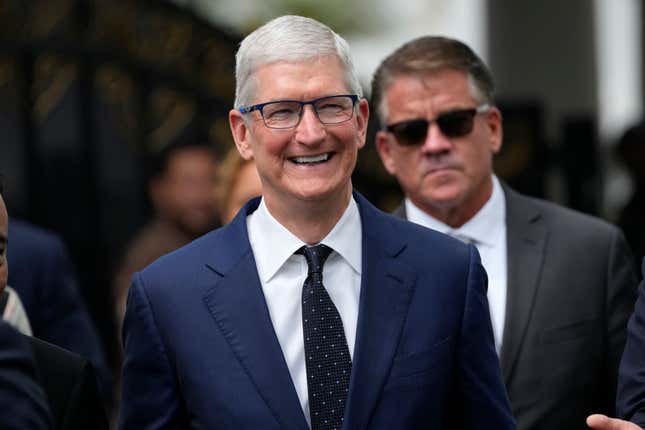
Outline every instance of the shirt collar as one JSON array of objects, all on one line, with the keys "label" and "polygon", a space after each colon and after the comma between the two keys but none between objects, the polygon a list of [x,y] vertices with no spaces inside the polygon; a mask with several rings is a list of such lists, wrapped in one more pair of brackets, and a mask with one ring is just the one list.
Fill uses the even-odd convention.
[{"label": "shirt collar", "polygon": [[[247,217],[247,224],[249,236],[260,278],[264,282],[269,281],[292,255],[305,243],[294,235],[276,220],[270,213],[263,198],[256,211]],[[326,237],[320,242],[330,247],[335,251],[359,274],[361,273],[362,237],[362,230],[360,216],[355,200],[351,198],[348,206],[339,220]]]},{"label": "shirt collar", "polygon": [[500,183],[497,177],[492,175],[493,188],[491,196],[481,209],[469,220],[464,224],[458,228],[453,228],[446,224],[429,215],[416,206],[407,198],[405,200],[405,206],[408,220],[443,233],[455,236],[459,236],[472,239],[479,245],[494,246],[499,235],[505,224],[506,204],[503,191]]}]

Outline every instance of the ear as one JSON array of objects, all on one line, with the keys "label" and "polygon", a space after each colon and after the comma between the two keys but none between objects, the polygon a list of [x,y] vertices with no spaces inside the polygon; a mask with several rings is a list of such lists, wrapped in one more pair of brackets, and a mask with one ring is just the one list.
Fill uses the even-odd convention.
[{"label": "ear", "polygon": [[233,138],[238,151],[244,160],[249,160],[253,159],[253,152],[251,142],[252,136],[249,127],[244,118],[242,113],[235,109],[229,111],[229,123]]},{"label": "ear", "polygon": [[358,108],[356,114],[357,120],[357,124],[359,136],[359,143],[358,145],[359,149],[365,146],[366,140],[368,124],[369,116],[369,105],[367,100],[363,98],[359,100],[358,104]]},{"label": "ear", "polygon": [[376,133],[375,140],[376,148],[378,153],[385,168],[390,175],[395,175],[396,171],[396,164],[393,157],[391,145],[395,143],[391,139],[387,132],[381,130]]},{"label": "ear", "polygon": [[491,148],[491,153],[496,154],[501,150],[503,138],[502,115],[500,111],[495,107],[491,107],[487,113],[487,124],[489,128]]}]

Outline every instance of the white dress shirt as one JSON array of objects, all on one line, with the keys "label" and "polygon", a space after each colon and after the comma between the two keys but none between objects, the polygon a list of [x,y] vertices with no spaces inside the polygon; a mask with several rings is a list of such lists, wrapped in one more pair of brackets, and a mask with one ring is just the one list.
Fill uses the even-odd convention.
[{"label": "white dress shirt", "polygon": [[[310,423],[308,394],[303,335],[301,294],[303,285],[308,273],[308,268],[304,255],[293,255],[304,243],[278,222],[270,213],[263,199],[257,210],[246,218],[249,238],[261,284],[273,326],[279,342],[306,419]],[[350,354],[353,358],[358,316],[362,262],[362,233],[361,220],[356,202],[352,198],[345,212],[331,231],[321,242],[334,250],[325,262],[323,269],[323,283],[330,297],[339,311],[348,345]]]},{"label": "white dress shirt", "polygon": [[405,207],[408,220],[427,227],[472,243],[476,246],[480,254],[482,263],[488,275],[488,299],[497,353],[501,350],[503,331],[504,327],[507,290],[507,263],[506,220],[506,204],[503,191],[497,177],[493,176],[493,188],[492,195],[482,208],[468,221],[460,227],[455,229],[432,217],[413,204],[409,199],[405,198]]}]

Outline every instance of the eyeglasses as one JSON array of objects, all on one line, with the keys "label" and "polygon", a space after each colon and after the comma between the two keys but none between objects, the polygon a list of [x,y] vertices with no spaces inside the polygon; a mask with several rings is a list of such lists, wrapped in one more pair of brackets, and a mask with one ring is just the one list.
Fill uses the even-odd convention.
[{"label": "eyeglasses", "polygon": [[422,119],[415,119],[396,123],[387,126],[386,130],[394,135],[398,143],[403,146],[414,146],[421,145],[425,141],[429,125],[435,121],[440,130],[446,137],[453,138],[462,137],[468,134],[472,131],[474,124],[474,118],[476,114],[487,112],[490,108],[490,104],[483,104],[475,108],[454,110],[439,115],[434,119],[430,120]]},{"label": "eyeglasses", "polygon": [[263,118],[264,123],[268,128],[279,129],[287,129],[296,127],[299,123],[301,119],[305,105],[312,105],[314,112],[321,123],[326,125],[339,124],[348,121],[352,118],[355,105],[359,98],[357,95],[337,95],[322,97],[307,101],[289,100],[281,100],[258,104],[246,107],[240,107],[239,111],[244,114],[258,110]]}]

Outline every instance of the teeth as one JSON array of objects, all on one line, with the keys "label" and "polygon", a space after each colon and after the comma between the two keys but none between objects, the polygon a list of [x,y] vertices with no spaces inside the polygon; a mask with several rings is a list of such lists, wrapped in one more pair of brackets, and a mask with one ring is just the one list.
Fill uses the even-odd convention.
[{"label": "teeth", "polygon": [[329,158],[329,154],[325,153],[326,154],[315,155],[317,156],[303,157],[295,157],[294,156],[293,161],[300,164],[313,163],[325,161]]}]

